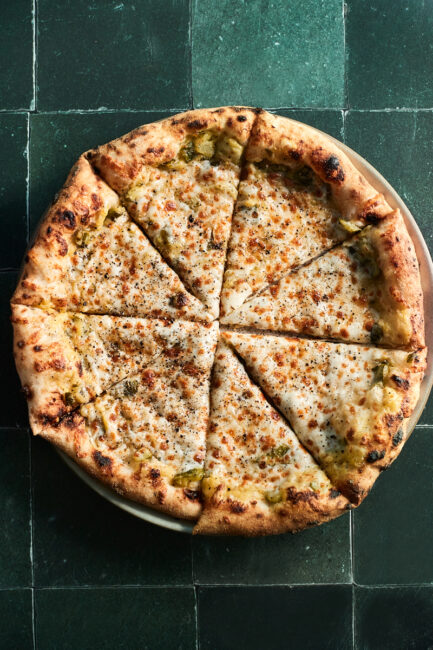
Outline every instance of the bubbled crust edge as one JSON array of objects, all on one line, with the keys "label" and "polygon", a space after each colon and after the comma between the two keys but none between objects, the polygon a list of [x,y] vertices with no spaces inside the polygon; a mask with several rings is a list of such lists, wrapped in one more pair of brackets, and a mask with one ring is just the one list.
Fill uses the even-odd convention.
[{"label": "bubbled crust edge", "polygon": [[[19,282],[11,300],[12,303],[25,304],[31,306],[38,306],[44,303],[46,284],[53,285],[57,278],[59,282],[59,287],[68,264],[68,250],[76,231],[95,226],[101,214],[107,214],[109,210],[119,205],[119,197],[95,173],[85,157],[81,156],[72,168],[63,187],[57,197],[42,218],[33,243],[27,252]],[[69,296],[60,296],[52,305],[58,309],[64,308]]]},{"label": "bubbled crust edge", "polygon": [[186,137],[207,130],[213,129],[235,138],[243,145],[247,144],[258,109],[234,106],[187,111],[154,123],[144,125],[119,138],[86,153],[86,155],[91,164],[95,167],[110,187],[122,194],[138,179],[144,166],[157,166],[172,160],[178,153]]},{"label": "bubbled crust edge", "polygon": [[201,510],[201,504],[198,493],[180,488],[173,487],[157,468],[141,465],[139,470],[135,471],[127,465],[118,461],[113,454],[108,451],[99,451],[93,446],[86,433],[85,422],[84,418],[75,411],[63,418],[56,427],[48,427],[41,431],[40,435],[65,453],[92,476],[108,486],[122,496],[177,518],[192,520],[197,520]]},{"label": "bubbled crust edge", "polygon": [[391,209],[382,194],[378,193],[355,167],[344,152],[332,141],[313,128],[281,116],[271,114],[262,110],[255,123],[245,153],[246,160],[256,162],[266,159],[273,163],[290,165],[302,163],[311,167],[320,178],[330,186],[336,205],[347,220],[361,220],[366,223],[374,223],[389,213]]},{"label": "bubbled crust edge", "polygon": [[309,527],[318,525],[335,518],[347,511],[351,506],[344,496],[337,494],[334,498],[329,494],[318,496],[311,492],[301,492],[290,494],[288,499],[282,505],[270,506],[263,500],[253,499],[249,501],[241,501],[219,496],[219,492],[225,491],[222,483],[205,503],[203,511],[194,529],[192,534],[215,535],[240,535],[250,537],[290,532],[294,533]]},{"label": "bubbled crust edge", "polygon": [[[75,353],[69,344],[66,336],[60,338],[58,332],[50,330],[48,321],[54,312],[34,308],[23,305],[12,305],[13,345],[13,352],[16,366],[23,390],[27,399],[32,429],[35,434],[39,433],[43,426],[43,422],[55,422],[72,409],[64,404],[60,391],[56,392],[50,391],[44,371],[61,372],[78,372],[74,365],[77,360]],[[51,333],[55,334],[50,338]]]},{"label": "bubbled crust edge", "polygon": [[423,295],[418,261],[413,243],[400,212],[396,210],[379,224],[377,228],[372,228],[370,237],[377,249],[381,262],[380,266],[384,277],[384,283],[391,297],[398,307],[404,307],[410,311],[411,335],[408,345],[411,349],[417,349],[425,346],[424,316]]}]

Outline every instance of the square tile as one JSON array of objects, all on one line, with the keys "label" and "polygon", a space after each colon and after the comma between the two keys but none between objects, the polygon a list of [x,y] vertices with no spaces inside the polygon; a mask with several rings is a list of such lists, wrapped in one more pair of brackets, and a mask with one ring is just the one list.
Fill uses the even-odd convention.
[{"label": "square tile", "polygon": [[33,648],[32,615],[32,594],[30,589],[23,589],[21,590],[4,590],[0,591],[0,647],[6,649],[14,649],[25,650]]},{"label": "square tile", "polygon": [[10,305],[10,299],[19,278],[16,272],[1,272],[0,277],[0,356],[2,360],[2,389],[0,393],[0,427],[10,428],[20,426],[24,427],[28,426],[27,403],[21,390],[21,386],[13,358],[13,334],[10,319],[11,312]]},{"label": "square tile", "polygon": [[216,3],[212,0],[193,0],[192,52],[192,78],[194,107],[242,104],[269,107],[342,107],[344,103],[344,32],[342,0],[294,2],[275,0],[266,4],[257,0],[221,0]]},{"label": "square tile", "polygon": [[194,588],[186,588],[110,589],[100,589],[36,590],[36,637],[39,648],[61,650],[89,650],[112,649],[137,650],[159,648],[186,650],[194,650],[196,641]]},{"label": "square tile", "polygon": [[275,113],[304,123],[320,130],[332,136],[341,141],[344,141],[344,129],[343,114],[342,110],[325,110],[327,111],[317,110],[275,109]]},{"label": "square tile", "polygon": [[348,586],[312,586],[308,587],[249,587],[200,587],[198,594],[199,632],[200,648],[214,650],[231,650],[235,648],[247,648],[251,650],[285,650],[289,648],[307,650],[327,647],[333,650],[344,650],[352,647],[352,588]]},{"label": "square tile", "polygon": [[433,429],[416,428],[400,455],[393,465],[379,480],[366,500],[354,513],[354,552],[355,582],[362,584],[400,584],[433,582],[433,511],[431,506],[433,499],[433,460],[431,452]]},{"label": "square tile", "polygon": [[347,8],[347,18],[346,39],[348,58],[347,67],[349,106],[356,108],[433,107],[433,14],[430,2],[390,2],[386,0],[346,0]]},{"label": "square tile", "polygon": [[26,197],[27,185],[27,116],[23,114],[0,114],[0,203],[2,207],[0,221],[0,245],[1,269],[18,268],[25,251],[27,239]]},{"label": "square tile", "polygon": [[34,548],[35,582],[36,586],[129,585],[178,585],[192,584],[192,573],[190,536],[154,526],[132,516],[114,506],[95,493],[68,468],[54,450],[43,440],[33,439],[34,508]]},{"label": "square tile", "polygon": [[390,588],[356,588],[355,595],[355,630],[356,648],[360,650],[394,650],[398,649],[427,650],[433,648],[433,627],[432,623],[433,601],[433,587],[392,587]]},{"label": "square tile", "polygon": [[[346,118],[345,132],[347,144],[364,157],[391,183],[410,209],[422,232],[431,253],[433,253],[433,221],[431,215],[431,206],[433,202],[433,159],[431,153],[431,135],[433,131],[433,112],[365,112],[349,111]],[[420,422],[433,425],[433,402],[431,397]]]},{"label": "square tile", "polygon": [[212,584],[287,585],[299,583],[340,583],[351,582],[350,531],[350,519],[348,514],[332,522],[294,535],[282,535],[259,538],[193,537],[193,555],[194,581],[200,584]]},{"label": "square tile", "polygon": [[30,560],[31,528],[29,445],[29,434],[27,430],[10,430],[0,429],[0,498],[2,506],[0,510],[0,587],[22,587],[31,585],[31,565]]},{"label": "square tile", "polygon": [[75,0],[72,4],[55,0],[38,0],[38,48],[37,105],[39,110],[78,109],[159,109],[188,107],[190,99],[189,26],[189,0],[166,0],[162,2],[147,0],[132,3],[109,0],[102,2],[90,2],[86,0]]},{"label": "square tile", "polygon": [[31,230],[33,230],[56,192],[60,190],[71,167],[83,152],[118,137],[143,124],[165,118],[169,113],[165,112],[125,112],[111,113],[39,114],[31,116],[30,163],[31,186],[30,191],[30,214]]},{"label": "square tile", "polygon": [[11,2],[2,2],[2,18],[0,22],[0,57],[3,63],[0,67],[0,108],[5,110],[22,109],[29,109],[33,107],[33,49],[32,0],[15,0]]}]

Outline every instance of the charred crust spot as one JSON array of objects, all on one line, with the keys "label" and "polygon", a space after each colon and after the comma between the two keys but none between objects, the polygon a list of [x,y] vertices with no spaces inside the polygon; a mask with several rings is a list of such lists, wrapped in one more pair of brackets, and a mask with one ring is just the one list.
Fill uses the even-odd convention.
[{"label": "charred crust spot", "polygon": [[147,150],[148,153],[155,154],[159,154],[164,152],[164,148],[165,147],[161,146],[156,148],[154,147],[149,147]]},{"label": "charred crust spot", "polygon": [[199,501],[200,499],[200,492],[196,490],[192,490],[185,487],[184,492],[186,498],[192,501]]},{"label": "charred crust spot", "polygon": [[33,397],[33,393],[31,389],[28,385],[23,385],[22,390],[23,393],[27,400],[29,400]]},{"label": "charred crust spot", "polygon": [[56,233],[55,236],[57,243],[58,241],[59,247],[59,253],[62,257],[63,256],[67,255],[68,251],[68,247],[67,243],[63,237],[58,233]]},{"label": "charred crust spot", "polygon": [[409,380],[402,378],[397,375],[393,374],[391,378],[396,385],[397,387],[401,388],[405,391],[409,389],[409,384],[410,386]]},{"label": "charred crust spot", "polygon": [[100,452],[97,450],[95,450],[92,455],[95,462],[98,466],[99,468],[103,469],[107,469],[111,468],[112,463],[112,459],[107,456],[105,456]]},{"label": "charred crust spot", "polygon": [[388,428],[391,428],[394,424],[396,422],[400,422],[403,418],[402,412],[397,414],[393,415],[394,414],[389,414],[385,415],[384,419],[386,424]]},{"label": "charred crust spot", "polygon": [[152,480],[153,481],[157,481],[160,477],[160,472],[158,469],[152,468],[151,467],[149,474],[149,475]]},{"label": "charred crust spot", "polygon": [[301,502],[305,502],[310,500],[313,496],[311,492],[301,492],[292,487],[288,487],[286,495],[286,499],[294,504]]},{"label": "charred crust spot", "polygon": [[299,151],[295,150],[291,150],[289,153],[290,157],[294,160],[296,161],[300,159],[301,155],[301,154]]},{"label": "charred crust spot", "polygon": [[199,129],[206,128],[208,124],[209,123],[205,120],[201,120],[197,119],[196,120],[192,120],[192,121],[187,123],[187,127],[191,129]]},{"label": "charred crust spot", "polygon": [[339,159],[336,156],[332,155],[323,163],[323,169],[325,173],[327,180],[335,180],[339,182],[344,181],[344,173],[340,165]]},{"label": "charred crust spot", "polygon": [[332,488],[330,492],[330,498],[333,499],[338,498],[340,495],[341,494],[337,489],[333,488]]},{"label": "charred crust spot", "polygon": [[238,115],[240,116],[236,116],[238,117],[236,118],[238,122],[245,122],[247,120],[246,116],[242,115]]},{"label": "charred crust spot", "polygon": [[25,342],[22,340],[17,342],[17,347],[21,349],[22,348],[25,346]]},{"label": "charred crust spot", "polygon": [[364,216],[365,221],[369,224],[373,225],[377,225],[378,224],[380,220],[380,216],[373,212],[367,212]]},{"label": "charred crust spot", "polygon": [[33,347],[34,351],[38,352],[42,351],[42,346],[40,345],[36,345]]},{"label": "charred crust spot", "polygon": [[392,443],[393,447],[397,447],[402,441],[404,436],[404,432],[403,429],[400,428],[393,437],[392,439]]},{"label": "charred crust spot", "polygon": [[373,463],[384,458],[385,454],[385,450],[376,450],[369,452],[366,459],[368,463]]},{"label": "charred crust spot", "polygon": [[52,232],[52,227],[50,226],[49,225],[46,231],[47,235],[50,235]]},{"label": "charred crust spot", "polygon": [[76,220],[75,215],[72,211],[68,210],[66,210],[61,213],[60,218],[61,222],[65,225],[65,227],[71,230],[73,230],[76,226]]},{"label": "charred crust spot", "polygon": [[240,514],[246,511],[246,507],[242,505],[242,504],[238,502],[235,502],[230,504],[230,510],[235,514]]}]

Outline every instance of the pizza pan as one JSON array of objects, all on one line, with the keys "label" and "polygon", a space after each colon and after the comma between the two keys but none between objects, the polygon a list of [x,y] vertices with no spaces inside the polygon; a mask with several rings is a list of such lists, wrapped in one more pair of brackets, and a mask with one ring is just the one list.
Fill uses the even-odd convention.
[{"label": "pizza pan", "polygon": [[[345,152],[355,166],[378,191],[382,193],[393,208],[399,208],[414,243],[420,266],[421,279],[424,296],[424,306],[426,329],[426,343],[429,347],[426,373],[421,386],[420,398],[414,411],[408,423],[408,437],[412,432],[422,413],[427,402],[433,383],[433,329],[430,325],[433,321],[433,264],[429,251],[419,228],[413,216],[399,195],[377,170],[358,154],[342,143],[325,133],[318,131],[334,142],[341,149]],[[58,452],[65,462],[83,481],[100,495],[118,507],[141,519],[165,528],[180,532],[191,533],[193,528],[193,523],[163,514],[121,496],[102,483],[90,476],[64,453]]]}]

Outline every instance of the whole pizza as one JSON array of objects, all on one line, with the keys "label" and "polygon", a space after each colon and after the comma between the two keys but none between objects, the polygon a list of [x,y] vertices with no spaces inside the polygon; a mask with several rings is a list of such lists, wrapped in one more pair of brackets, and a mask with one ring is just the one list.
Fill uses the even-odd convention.
[{"label": "whole pizza", "polygon": [[179,518],[196,521],[195,533],[257,535],[296,531],[332,519],[361,503],[382,470],[386,469],[403,448],[408,420],[418,399],[426,362],[422,294],[417,255],[402,218],[366,180],[334,142],[310,127],[259,109],[226,107],[186,112],[143,127],[81,156],[41,223],[12,300],[15,361],[28,402],[32,431],[58,446],[94,476],[127,497]]}]

